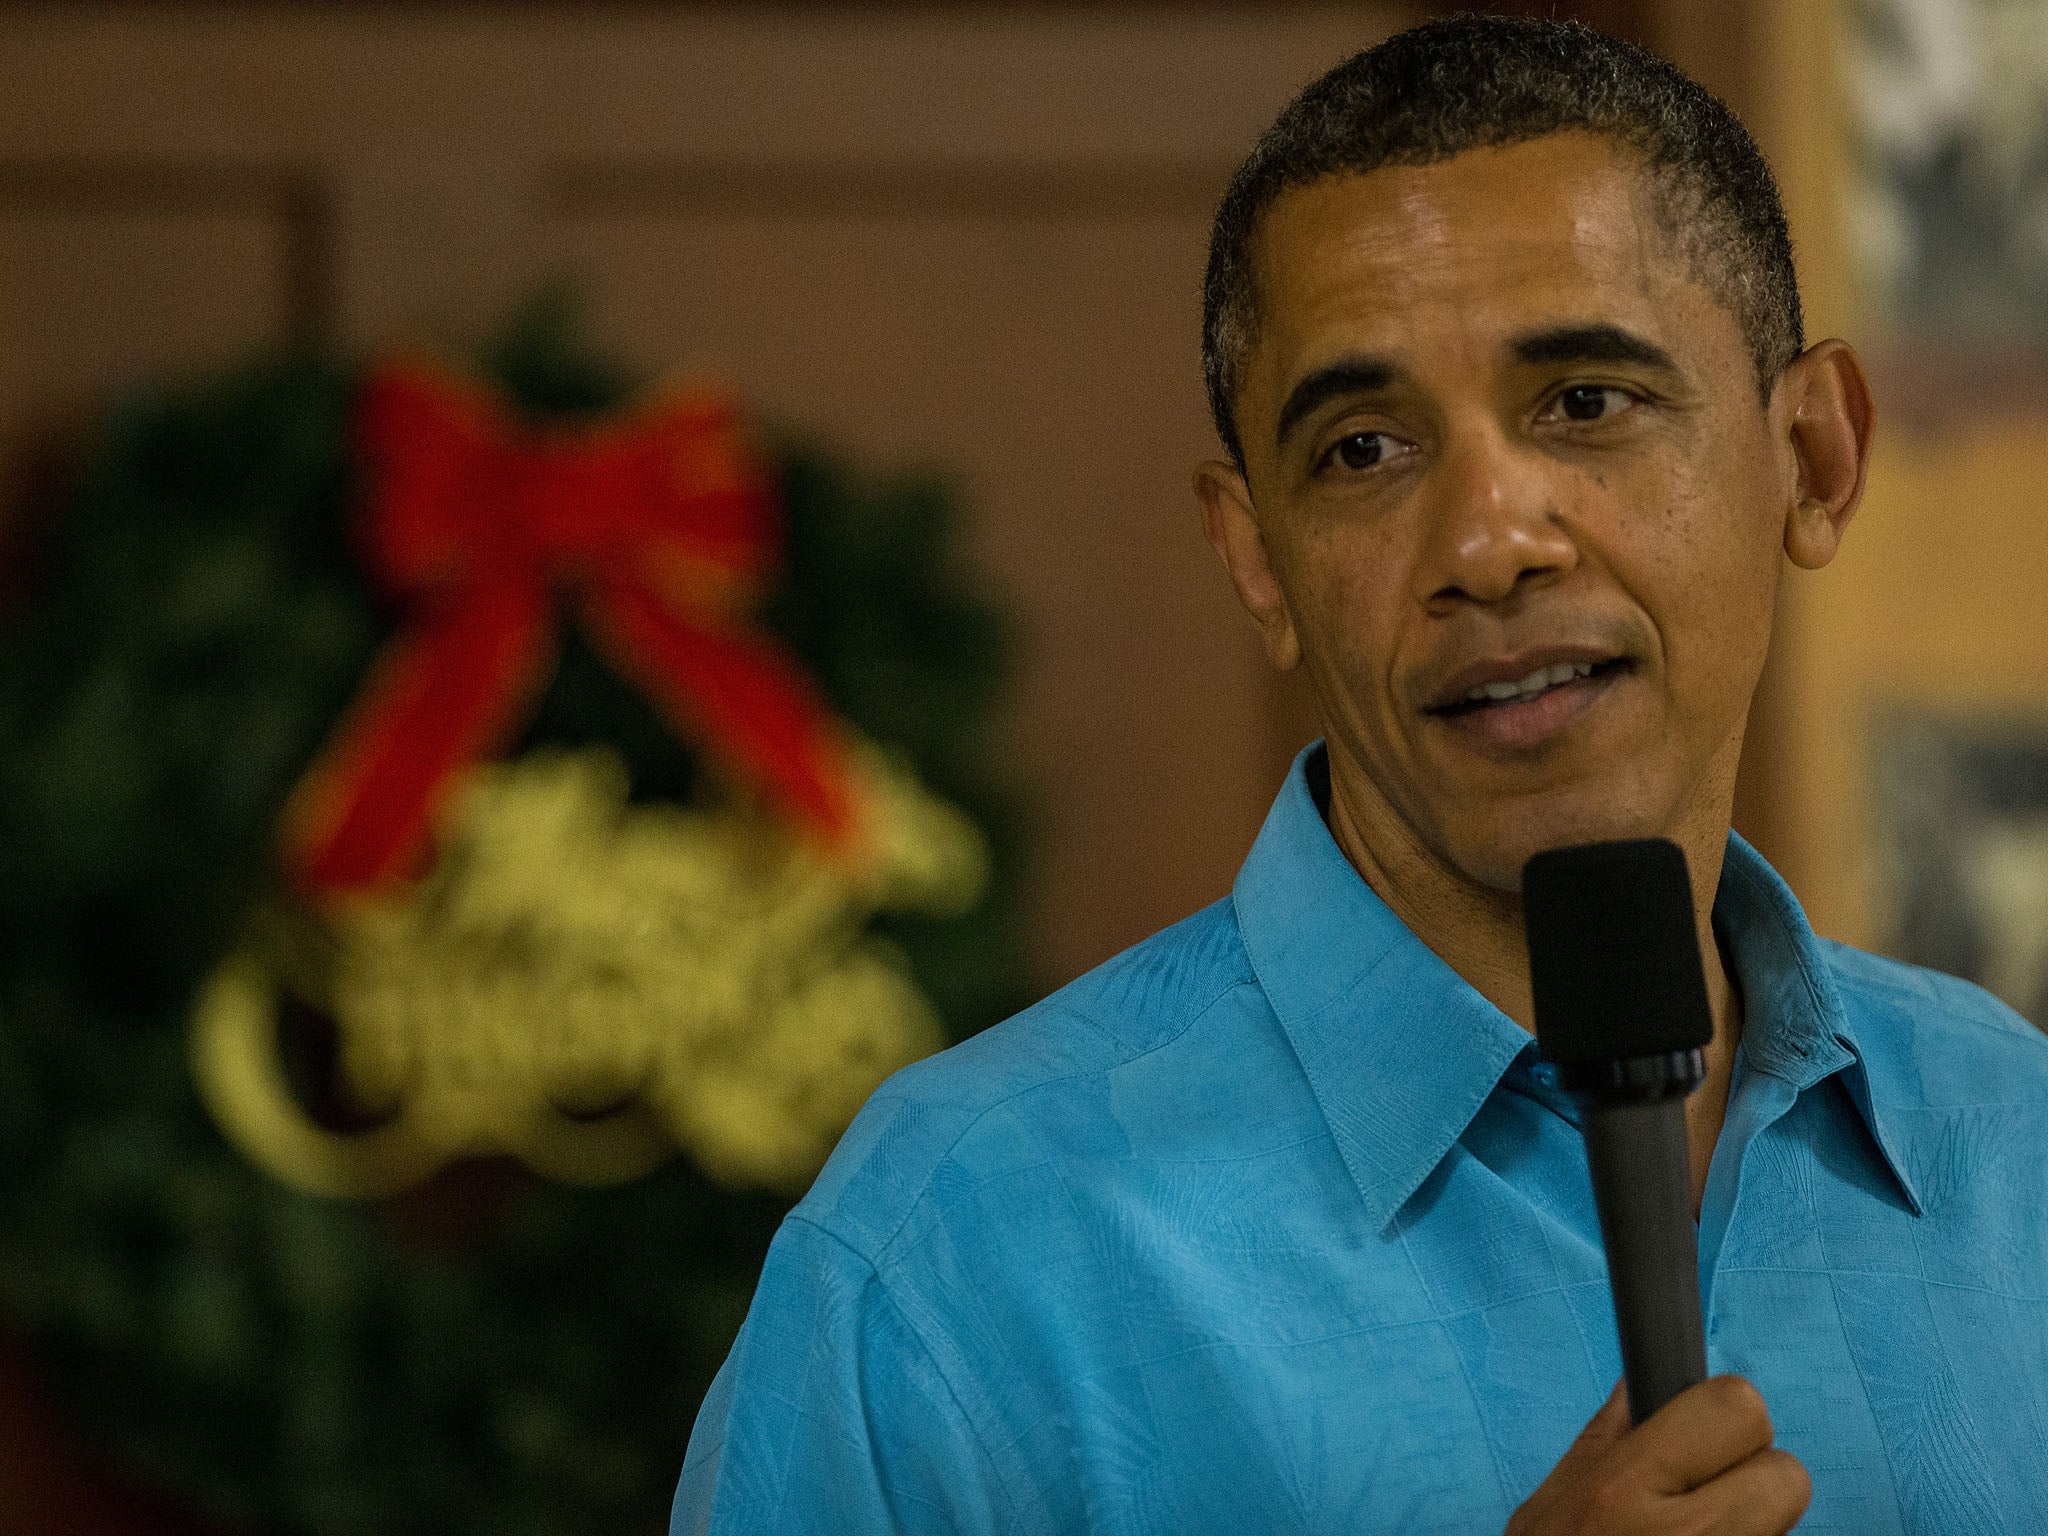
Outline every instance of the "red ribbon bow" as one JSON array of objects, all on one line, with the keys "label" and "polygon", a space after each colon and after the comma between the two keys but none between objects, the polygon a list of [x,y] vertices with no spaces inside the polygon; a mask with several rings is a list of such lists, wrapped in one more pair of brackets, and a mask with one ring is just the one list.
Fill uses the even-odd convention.
[{"label": "red ribbon bow", "polygon": [[361,528],[371,572],[412,610],[412,624],[378,659],[364,693],[294,794],[284,826],[287,871],[313,892],[360,891],[411,876],[424,856],[442,787],[458,769],[497,750],[522,720],[546,674],[559,596],[574,596],[592,640],[677,729],[783,812],[840,849],[851,840],[855,813],[842,739],[820,695],[790,656],[737,618],[738,598],[763,575],[775,555],[774,509],[766,480],[743,445],[733,404],[703,392],[675,396],[628,422],[587,430],[525,428],[484,391],[419,363],[397,362],[373,373],[360,399],[356,428],[370,487]]}]

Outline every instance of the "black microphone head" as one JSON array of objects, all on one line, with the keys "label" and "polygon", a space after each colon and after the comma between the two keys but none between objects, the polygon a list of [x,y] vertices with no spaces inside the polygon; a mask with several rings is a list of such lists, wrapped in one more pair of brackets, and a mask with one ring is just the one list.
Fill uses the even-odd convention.
[{"label": "black microphone head", "polygon": [[1704,1047],[1712,1038],[1712,1022],[1694,923],[1692,895],[1683,852],[1669,840],[1649,839],[1580,845],[1538,853],[1524,864],[1522,894],[1539,1049],[1544,1057],[1563,1066],[1674,1054]]}]

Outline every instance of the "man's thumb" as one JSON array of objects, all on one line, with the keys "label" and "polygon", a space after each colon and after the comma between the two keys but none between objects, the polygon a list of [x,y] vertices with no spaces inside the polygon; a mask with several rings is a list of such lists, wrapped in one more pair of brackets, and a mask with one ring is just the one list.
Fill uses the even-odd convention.
[{"label": "man's thumb", "polygon": [[1624,1381],[1617,1381],[1609,1396],[1588,1422],[1558,1464],[1560,1470],[1597,1458],[1602,1455],[1632,1427]]}]

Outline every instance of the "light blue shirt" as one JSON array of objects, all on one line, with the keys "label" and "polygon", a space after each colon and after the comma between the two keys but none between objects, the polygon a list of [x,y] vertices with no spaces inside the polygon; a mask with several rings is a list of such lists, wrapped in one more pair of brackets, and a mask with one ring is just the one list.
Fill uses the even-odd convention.
[{"label": "light blue shirt", "polygon": [[[895,1076],[875,1094],[773,1244],[748,1319],[696,1422],[675,1505],[673,1531],[867,1533],[1500,1533],[1621,1374],[1602,1252],[1577,1119],[1521,1031],[1420,942],[1363,883],[1325,830],[1326,764],[1314,748],[1298,760],[1228,898],[1157,935],[1004,1024]],[[1787,887],[1733,835],[1714,913],[1746,1000],[1746,1028],[1698,1227],[1710,1370],[1749,1376],[1815,1487],[1801,1531],[1932,1536],[2048,1530],[2048,1040],[1976,987],[1815,938]]]}]

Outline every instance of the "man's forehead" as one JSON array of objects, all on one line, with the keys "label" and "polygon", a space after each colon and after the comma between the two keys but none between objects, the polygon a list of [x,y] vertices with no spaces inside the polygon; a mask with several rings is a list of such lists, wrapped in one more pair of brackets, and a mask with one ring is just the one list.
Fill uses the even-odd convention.
[{"label": "man's forehead", "polygon": [[1337,340],[1346,345],[1395,344],[1424,325],[1449,321],[1468,333],[1523,331],[1534,320],[1590,316],[1648,324],[1663,314],[1672,288],[1691,283],[1686,264],[1655,218],[1644,162],[1632,150],[1588,133],[1563,133],[1511,146],[1470,151],[1432,164],[1335,175],[1289,189],[1275,200],[1259,230],[1254,265],[1264,363],[1283,371],[1303,353]]}]

